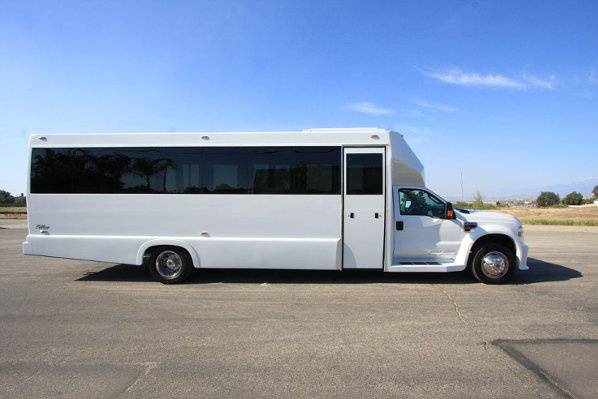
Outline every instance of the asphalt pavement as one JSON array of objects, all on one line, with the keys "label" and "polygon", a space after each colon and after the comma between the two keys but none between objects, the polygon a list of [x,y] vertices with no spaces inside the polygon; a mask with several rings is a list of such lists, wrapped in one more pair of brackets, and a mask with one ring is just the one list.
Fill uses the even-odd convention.
[{"label": "asphalt pavement", "polygon": [[26,233],[20,225],[0,230],[0,397],[123,397],[369,397],[598,398],[598,228],[528,228],[526,238],[530,246],[530,271],[518,273],[513,284],[498,286],[482,285],[465,273],[435,274],[386,274],[379,272],[256,271],[248,270],[198,271],[188,285],[166,286],[152,281],[141,267],[37,257],[22,256],[20,245]]}]

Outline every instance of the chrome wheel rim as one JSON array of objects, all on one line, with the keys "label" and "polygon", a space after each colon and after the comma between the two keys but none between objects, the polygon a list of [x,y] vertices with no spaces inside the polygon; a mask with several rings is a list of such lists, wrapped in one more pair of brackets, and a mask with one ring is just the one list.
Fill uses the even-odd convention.
[{"label": "chrome wheel rim", "polygon": [[504,276],[508,271],[509,267],[509,261],[506,255],[501,252],[495,251],[491,251],[484,256],[481,261],[481,267],[482,271],[486,277],[494,279],[500,278]]},{"label": "chrome wheel rim", "polygon": [[181,257],[177,253],[173,251],[168,250],[162,252],[156,257],[155,266],[156,270],[160,276],[166,279],[173,279],[178,277],[182,273],[183,263]]}]

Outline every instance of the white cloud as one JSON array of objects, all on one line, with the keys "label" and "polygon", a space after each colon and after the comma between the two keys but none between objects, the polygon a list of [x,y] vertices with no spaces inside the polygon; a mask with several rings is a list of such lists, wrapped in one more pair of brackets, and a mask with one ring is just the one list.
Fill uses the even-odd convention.
[{"label": "white cloud", "polygon": [[553,90],[556,84],[556,80],[554,76],[551,76],[547,79],[540,78],[533,75],[524,75],[523,78],[526,83],[527,83],[528,87],[535,87],[549,90]]},{"label": "white cloud", "polygon": [[430,103],[426,101],[421,100],[417,100],[413,102],[420,107],[429,109],[442,112],[454,112],[458,109],[455,107],[450,105],[440,104],[436,104]]},{"label": "white cloud", "polygon": [[424,72],[425,75],[434,79],[451,84],[467,86],[481,86],[500,87],[521,88],[525,87],[522,83],[500,74],[489,74],[485,75],[477,73],[468,73],[455,69],[449,70],[432,72]]},{"label": "white cloud", "polygon": [[399,112],[399,116],[403,117],[414,118],[418,118],[422,116],[423,114],[423,112],[419,109],[414,109],[406,109]]},{"label": "white cloud", "polygon": [[431,142],[431,138],[428,136],[410,132],[404,132],[403,135],[408,144],[413,145],[427,144]]},{"label": "white cloud", "polygon": [[407,125],[402,125],[398,126],[394,126],[393,130],[402,134],[407,142],[411,145],[427,144],[431,142],[432,138],[435,134],[432,130],[425,128],[415,126]]},{"label": "white cloud", "polygon": [[387,115],[395,113],[395,110],[388,108],[381,107],[373,103],[364,101],[365,102],[358,102],[347,105],[345,109],[353,111],[367,114],[372,115]]},{"label": "white cloud", "polygon": [[543,79],[533,75],[524,75],[520,78],[515,78],[500,74],[483,74],[475,72],[464,72],[458,69],[451,69],[442,71],[423,71],[423,74],[431,78],[450,84],[466,86],[474,86],[497,87],[520,89],[537,88],[551,90],[555,88],[556,80],[553,75],[548,79]]}]

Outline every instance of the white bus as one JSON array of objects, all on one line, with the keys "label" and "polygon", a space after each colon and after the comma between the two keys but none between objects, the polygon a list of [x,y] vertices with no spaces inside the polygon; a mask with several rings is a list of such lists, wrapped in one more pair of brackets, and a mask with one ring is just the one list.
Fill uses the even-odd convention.
[{"label": "white bus", "polygon": [[311,129],[295,132],[145,133],[119,134],[33,135],[30,140],[30,169],[27,194],[28,234],[23,246],[24,254],[140,265],[145,265],[156,280],[165,283],[177,283],[186,279],[194,268],[315,269],[319,270],[376,269],[392,272],[452,272],[470,268],[476,278],[485,283],[503,283],[517,270],[526,270],[527,250],[520,221],[507,214],[452,209],[451,204],[425,187],[423,166],[399,133],[381,129],[360,128],[356,129]]}]

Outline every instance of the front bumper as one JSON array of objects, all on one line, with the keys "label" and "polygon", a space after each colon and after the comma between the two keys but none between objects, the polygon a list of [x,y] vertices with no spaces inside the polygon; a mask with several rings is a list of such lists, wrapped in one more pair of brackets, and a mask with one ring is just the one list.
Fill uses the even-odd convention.
[{"label": "front bumper", "polygon": [[33,247],[31,243],[27,241],[24,241],[22,244],[22,251],[24,255],[29,255],[33,254]]},{"label": "front bumper", "polygon": [[519,240],[516,244],[516,253],[518,264],[518,269],[521,270],[529,270],[529,268],[527,264],[528,252],[528,246],[523,240]]}]

